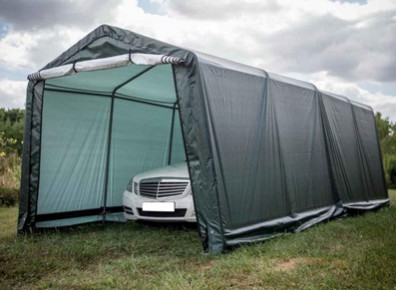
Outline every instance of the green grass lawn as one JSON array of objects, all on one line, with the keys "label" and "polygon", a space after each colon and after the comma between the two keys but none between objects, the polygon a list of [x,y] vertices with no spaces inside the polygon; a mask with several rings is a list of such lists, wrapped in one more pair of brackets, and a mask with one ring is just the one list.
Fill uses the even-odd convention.
[{"label": "green grass lawn", "polygon": [[79,226],[62,231],[26,237],[16,237],[17,208],[0,208],[0,289],[16,288],[95,289],[121,288],[134,289],[273,289],[396,289],[396,190],[390,192],[392,207],[360,216],[324,223],[298,234],[288,234],[266,242],[243,246],[225,254],[214,256],[203,254],[196,228],[183,226],[164,226],[145,225],[134,223]]}]

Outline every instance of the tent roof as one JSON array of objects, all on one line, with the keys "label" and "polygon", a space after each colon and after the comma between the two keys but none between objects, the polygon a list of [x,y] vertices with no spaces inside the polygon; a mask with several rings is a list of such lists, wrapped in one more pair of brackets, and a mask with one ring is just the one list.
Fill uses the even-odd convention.
[{"label": "tent roof", "polygon": [[[217,67],[257,76],[265,78],[269,77],[270,79],[281,82],[312,90],[319,91],[314,84],[307,82],[294,79],[267,72],[262,69],[229,60],[190,49],[186,49],[163,42],[123,29],[107,25],[101,25],[95,29],[89,34],[41,69],[42,70],[48,69],[75,62],[80,61],[102,58],[101,52],[106,51],[108,56],[110,47],[114,48],[112,41],[120,42],[125,44],[125,49],[118,48],[111,51],[119,51],[113,56],[124,54],[129,52],[140,53],[160,54],[182,58],[188,66],[195,59],[200,63],[208,64]],[[368,110],[373,111],[371,107],[355,101],[351,101],[346,97],[332,93],[321,91],[324,94],[340,100],[360,107]]]}]

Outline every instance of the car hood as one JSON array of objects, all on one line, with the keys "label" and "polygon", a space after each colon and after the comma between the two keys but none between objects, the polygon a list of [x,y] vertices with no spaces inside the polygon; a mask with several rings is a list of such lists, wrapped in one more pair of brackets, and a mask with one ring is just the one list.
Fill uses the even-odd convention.
[{"label": "car hood", "polygon": [[187,162],[182,162],[184,163],[180,163],[150,170],[145,172],[143,172],[137,175],[133,178],[135,182],[138,182],[143,179],[150,178],[166,177],[169,178],[189,178]]}]

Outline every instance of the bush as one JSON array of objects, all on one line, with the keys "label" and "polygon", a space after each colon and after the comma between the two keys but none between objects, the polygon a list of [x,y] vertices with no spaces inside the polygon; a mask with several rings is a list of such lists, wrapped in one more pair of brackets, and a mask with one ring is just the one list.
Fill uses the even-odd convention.
[{"label": "bush", "polygon": [[0,108],[0,150],[7,154],[15,152],[20,156],[22,152],[23,133],[24,123],[24,110],[16,109],[6,109]]},{"label": "bush", "polygon": [[14,206],[16,205],[19,199],[19,189],[6,187],[0,187],[0,206],[5,206],[9,207]]},{"label": "bush", "polygon": [[385,177],[388,188],[396,188],[396,154],[384,154],[383,159],[384,165]]}]

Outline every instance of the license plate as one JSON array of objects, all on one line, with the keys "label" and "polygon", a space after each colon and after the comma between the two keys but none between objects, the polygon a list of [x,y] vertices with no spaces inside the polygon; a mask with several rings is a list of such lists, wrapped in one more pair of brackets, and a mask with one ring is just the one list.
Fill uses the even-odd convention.
[{"label": "license plate", "polygon": [[173,202],[143,202],[142,210],[145,211],[164,212],[174,212],[175,210],[175,203]]}]

